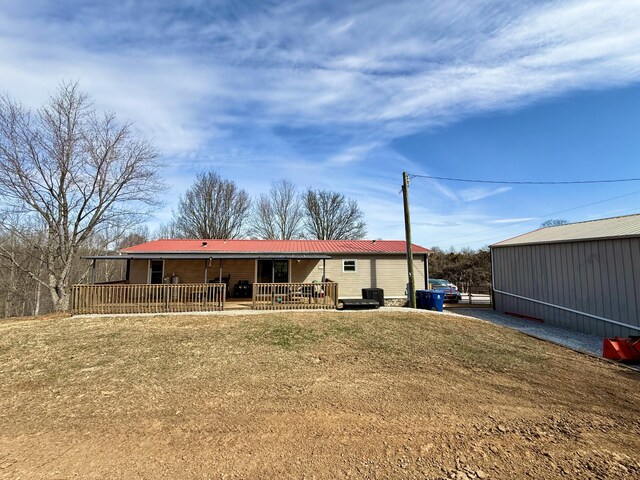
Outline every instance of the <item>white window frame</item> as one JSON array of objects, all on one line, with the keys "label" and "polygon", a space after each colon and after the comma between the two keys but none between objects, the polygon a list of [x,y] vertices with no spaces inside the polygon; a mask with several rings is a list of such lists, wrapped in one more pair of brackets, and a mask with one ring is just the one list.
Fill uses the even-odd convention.
[{"label": "white window frame", "polygon": [[[358,271],[357,266],[357,259],[342,259],[342,272],[345,273],[355,273]],[[345,263],[348,262],[353,262],[353,270],[345,270]]]}]

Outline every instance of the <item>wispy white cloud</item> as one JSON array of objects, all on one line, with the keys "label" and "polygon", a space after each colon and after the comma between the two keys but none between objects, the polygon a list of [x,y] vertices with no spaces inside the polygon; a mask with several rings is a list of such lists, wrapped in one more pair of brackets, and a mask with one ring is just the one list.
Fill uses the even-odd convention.
[{"label": "wispy white cloud", "polygon": [[478,187],[475,187],[462,190],[458,193],[463,202],[473,202],[512,190],[512,187],[502,187],[494,188]]},{"label": "wispy white cloud", "polygon": [[348,147],[344,150],[330,157],[329,160],[330,163],[343,164],[359,161],[366,157],[367,154],[378,146],[375,142],[371,144],[364,144]]},{"label": "wispy white cloud", "polygon": [[[504,2],[446,2],[396,2],[373,7],[357,4],[347,6],[325,5],[314,2],[284,3],[231,15],[209,16],[204,5],[202,19],[196,11],[171,12],[146,4],[146,22],[132,22],[129,3],[122,3],[114,12],[90,10],[64,21],[48,18],[0,18],[6,28],[2,43],[16,48],[4,49],[6,61],[30,71],[44,60],[40,73],[48,80],[75,74],[99,77],[130,102],[134,95],[170,93],[155,102],[169,103],[174,93],[183,110],[198,110],[198,118],[217,108],[211,119],[218,128],[250,120],[276,126],[284,122],[328,128],[357,125],[356,137],[372,126],[385,139],[474,112],[512,105],[575,88],[590,88],[640,79],[640,5],[634,1],[591,1],[520,4],[509,6]],[[120,38],[107,37],[106,26],[120,34]],[[146,104],[137,106],[137,116],[144,118]],[[113,45],[94,45],[92,37],[96,37]],[[192,96],[210,101],[190,103]],[[257,118],[248,118],[247,109],[252,110]],[[124,10],[129,14],[115,19]]]},{"label": "wispy white cloud", "polygon": [[[484,112],[512,108],[575,90],[594,89],[640,82],[640,3],[635,0],[587,0],[512,2],[504,0],[363,2],[268,2],[251,5],[231,1],[143,2],[118,1],[90,4],[74,0],[57,2],[8,0],[0,13],[0,89],[36,107],[61,79],[79,80],[101,108],[109,108],[130,119],[163,150],[175,188],[167,194],[170,203],[199,169],[215,168],[230,176],[241,170],[243,186],[259,194],[274,178],[291,177],[303,187],[336,188],[356,197],[367,207],[373,236],[389,236],[389,224],[374,222],[384,206],[397,214],[399,177],[403,168],[417,173],[427,168],[396,153],[390,145],[394,139]],[[492,219],[465,209],[492,195],[508,193],[508,189],[460,189],[433,181],[428,192],[417,195],[419,202],[438,208],[451,203],[459,206],[458,235]]]},{"label": "wispy white cloud", "polygon": [[518,223],[525,222],[536,219],[536,217],[523,217],[519,218],[506,218],[490,220],[489,223],[498,224],[505,224]]}]

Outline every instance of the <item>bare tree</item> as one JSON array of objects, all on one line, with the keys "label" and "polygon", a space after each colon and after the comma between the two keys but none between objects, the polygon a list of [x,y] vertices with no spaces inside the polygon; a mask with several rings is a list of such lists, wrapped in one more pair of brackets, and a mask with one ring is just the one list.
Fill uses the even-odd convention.
[{"label": "bare tree", "polygon": [[[178,230],[175,219],[173,218],[165,223],[159,225],[153,232],[150,236],[150,239],[156,240],[159,239],[168,239],[183,238],[182,232]],[[175,216],[175,212],[172,214]]]},{"label": "bare tree", "polygon": [[[2,222],[13,225],[15,229],[19,229],[20,235],[15,232],[4,229],[0,232],[0,252],[7,252],[7,256],[0,254],[0,298],[3,306],[0,316],[6,317],[13,316],[38,315],[42,304],[42,289],[40,283],[34,282],[32,278],[17,267],[18,264],[26,268],[37,278],[43,280],[44,276],[43,264],[37,257],[30,246],[42,241],[44,237],[42,228],[38,225],[26,224],[18,225],[16,220],[20,217],[4,218]],[[22,239],[26,237],[31,239],[27,246]]]},{"label": "bare tree", "polygon": [[[142,224],[125,231],[113,229],[106,229],[102,232],[95,233],[79,253],[82,255],[112,255],[116,254],[118,250],[149,241],[149,235],[148,228]],[[95,270],[87,261],[79,261],[74,272],[74,277],[84,281],[89,282],[93,280],[97,282],[109,282],[122,280],[126,278],[126,262],[122,260],[117,261],[96,259]]]},{"label": "bare tree", "polygon": [[305,226],[306,236],[309,238],[325,240],[350,239],[362,239],[366,234],[366,226],[363,213],[355,200],[347,199],[343,194],[325,190],[313,190],[309,189],[304,196],[304,205],[306,213]]},{"label": "bare tree", "polygon": [[251,225],[251,235],[256,238],[289,240],[302,237],[302,227],[304,216],[304,209],[302,200],[298,194],[295,185],[290,181],[283,179],[272,184],[268,194],[260,196],[254,208]]},{"label": "bare tree", "polygon": [[[118,122],[114,113],[97,113],[88,96],[80,91],[77,83],[64,83],[38,112],[32,112],[6,96],[0,97],[0,194],[3,200],[0,209],[20,212],[24,222],[30,219],[44,224],[45,235],[42,241],[34,242],[20,231],[0,218],[0,227],[20,237],[20,241],[31,248],[46,271],[44,280],[22,262],[10,260],[17,268],[47,289],[57,312],[68,309],[74,262],[81,247],[93,234],[114,225],[125,227],[139,223],[150,206],[156,206],[159,185],[157,152],[150,143],[136,137],[131,124]],[[0,245],[0,254],[6,259],[11,259],[11,251]]]},{"label": "bare tree", "polygon": [[117,244],[117,248],[118,250],[136,245],[150,241],[150,236],[148,228],[145,226],[139,226],[129,231],[127,231],[125,235],[118,239]]},{"label": "bare tree", "polygon": [[241,237],[244,233],[243,228],[251,207],[250,197],[246,191],[239,189],[233,181],[222,179],[216,172],[198,173],[195,182],[180,199],[177,212],[174,219],[176,229],[182,237],[191,238],[232,239]]}]

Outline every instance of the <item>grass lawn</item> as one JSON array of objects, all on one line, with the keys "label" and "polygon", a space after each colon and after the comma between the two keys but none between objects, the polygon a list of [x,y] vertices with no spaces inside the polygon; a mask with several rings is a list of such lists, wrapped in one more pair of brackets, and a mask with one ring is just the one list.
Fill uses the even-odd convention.
[{"label": "grass lawn", "polygon": [[480,321],[430,312],[305,312],[234,316],[217,315],[108,318],[55,318],[0,321],[0,478],[524,478],[640,478],[640,374]]}]

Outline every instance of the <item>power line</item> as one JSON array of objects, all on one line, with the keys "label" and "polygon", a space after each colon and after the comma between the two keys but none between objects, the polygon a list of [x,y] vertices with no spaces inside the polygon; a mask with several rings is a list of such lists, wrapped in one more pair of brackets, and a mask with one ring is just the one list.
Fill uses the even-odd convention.
[{"label": "power line", "polygon": [[[630,196],[639,194],[640,190],[621,195],[600,200],[558,211],[535,217],[532,217],[526,220],[515,221],[508,224],[492,227],[491,229],[483,230],[474,234],[470,235],[472,237],[484,233],[504,228],[508,228],[521,223],[528,223],[533,221],[551,217],[555,215],[572,211],[603,203]],[[493,237],[475,240],[471,240],[474,242],[482,242],[502,238],[499,236],[491,236]],[[637,210],[637,208],[626,210],[624,211],[632,211]],[[463,243],[453,244],[452,246],[463,245]],[[448,240],[442,241],[447,243]]]},{"label": "power line", "polygon": [[615,179],[601,180],[568,181],[509,181],[489,180],[467,179],[415,174],[409,174],[409,178],[424,178],[436,180],[450,181],[472,183],[496,184],[517,185],[559,185],[582,184],[596,184],[613,183],[636,182],[640,181],[640,178]]}]

